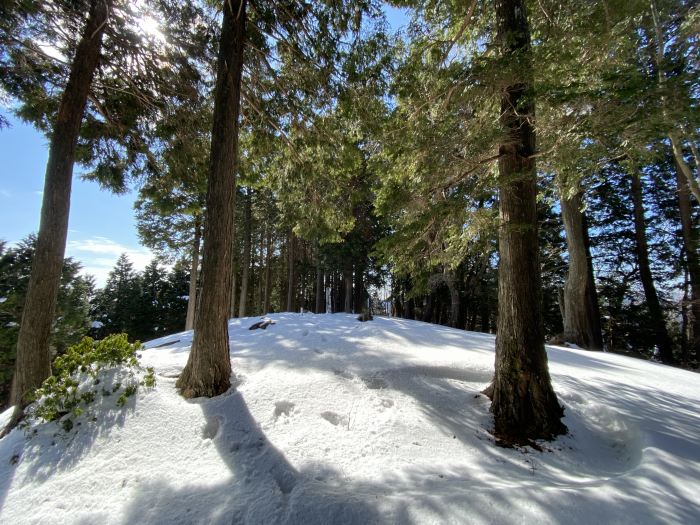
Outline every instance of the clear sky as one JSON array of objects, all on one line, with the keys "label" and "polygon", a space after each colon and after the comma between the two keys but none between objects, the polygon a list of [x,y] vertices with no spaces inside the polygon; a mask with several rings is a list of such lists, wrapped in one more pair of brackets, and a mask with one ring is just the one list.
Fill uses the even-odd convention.
[{"label": "clear sky", "polygon": [[[95,276],[97,286],[102,286],[120,253],[127,253],[136,270],[142,270],[154,256],[149,250],[141,246],[136,232],[133,208],[135,191],[124,195],[116,195],[101,189],[97,183],[81,180],[80,167],[76,165],[73,183],[68,238],[66,254],[83,263],[84,272]],[[2,114],[10,120],[11,127],[0,129],[0,238],[12,245],[38,229],[44,176],[48,153],[48,140],[43,134],[16,118],[7,109],[1,108]],[[384,5],[391,28],[398,29],[408,22],[406,11]]]},{"label": "clear sky", "polygon": [[[66,254],[83,263],[85,273],[94,274],[98,286],[103,285],[119,254],[126,252],[137,269],[143,269],[152,257],[150,251],[139,245],[133,211],[134,193],[118,196],[100,189],[97,183],[82,180],[79,175],[81,169],[76,165],[73,183],[68,238]],[[7,111],[2,112],[10,121],[12,127],[0,129],[0,238],[12,244],[38,230],[45,168],[48,156],[48,142],[45,136],[31,126],[15,118]]]}]

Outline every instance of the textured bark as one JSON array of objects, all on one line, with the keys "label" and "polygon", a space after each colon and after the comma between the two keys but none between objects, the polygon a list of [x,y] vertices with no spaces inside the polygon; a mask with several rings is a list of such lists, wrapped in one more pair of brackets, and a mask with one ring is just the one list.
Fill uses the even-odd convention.
[{"label": "textured bark", "polygon": [[492,400],[491,410],[495,417],[495,435],[507,442],[524,442],[538,438],[550,438],[567,431],[561,420],[563,411],[552,388],[544,344],[536,204],[537,187],[534,158],[535,136],[533,127],[534,109],[531,71],[530,34],[523,0],[495,0],[497,39],[503,56],[518,64],[522,76],[520,82],[507,86],[502,94],[500,123],[509,138],[499,146],[499,237],[500,257],[499,280],[499,311],[496,344],[495,377],[489,390]]},{"label": "textured bark", "polygon": [[634,210],[635,244],[635,253],[639,269],[640,279],[642,283],[646,300],[652,319],[656,343],[661,361],[667,363],[673,363],[672,343],[667,331],[665,320],[655,287],[649,261],[648,247],[646,237],[646,227],[644,217],[643,198],[642,187],[639,172],[634,166],[631,170],[632,194]]},{"label": "textured bark", "polygon": [[201,222],[198,218],[195,222],[195,232],[192,247],[192,254],[190,275],[189,294],[185,330],[192,330],[194,326],[194,322],[196,311],[197,297],[198,295],[197,288],[199,272],[199,261],[201,238]]},{"label": "textured bark", "polygon": [[568,198],[564,197],[560,198],[561,206],[561,213],[565,228],[569,262],[566,284],[564,290],[563,316],[564,326],[564,337],[566,341],[591,350],[603,350],[603,344],[597,295],[592,268],[592,262],[586,240],[587,235],[585,219],[582,209],[581,191]]},{"label": "textured bark", "polygon": [[687,351],[692,355],[698,356],[700,352],[700,259],[698,253],[698,237],[697,228],[693,222],[692,213],[692,207],[688,184],[680,168],[676,162],[677,182],[677,191],[683,241],[686,259],[687,277],[689,289],[689,301],[687,307],[687,332],[688,346]]},{"label": "textured bark", "polygon": [[184,397],[217,396],[230,388],[231,365],[229,353],[228,322],[228,312],[231,301],[232,253],[236,175],[239,167],[238,146],[241,78],[242,74],[246,24],[246,0],[228,0],[223,3],[223,17],[218,56],[211,147],[210,168],[207,192],[202,271],[202,292],[199,311],[195,321],[194,340],[188,361],[177,382],[177,386]]},{"label": "textured bark", "polygon": [[75,161],[75,151],[91,83],[99,60],[103,34],[107,24],[112,1],[97,0],[92,2],[87,22],[73,60],[67,85],[62,95],[51,139],[45,177],[40,226],[16,348],[16,361],[9,404],[17,407],[15,412],[18,416],[28,400],[25,396],[38,387],[51,373],[50,350],[49,345],[67,238],[73,166]]},{"label": "textured bark", "polygon": [[244,245],[242,261],[241,287],[239,305],[239,317],[245,317],[246,315],[248,289],[251,260],[251,219],[251,206],[252,208],[250,188],[245,194],[244,201]]}]

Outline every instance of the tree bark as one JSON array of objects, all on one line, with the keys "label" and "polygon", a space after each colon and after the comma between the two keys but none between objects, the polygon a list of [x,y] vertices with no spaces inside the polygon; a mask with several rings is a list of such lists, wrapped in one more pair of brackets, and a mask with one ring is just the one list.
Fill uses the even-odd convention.
[{"label": "tree bark", "polygon": [[560,199],[561,207],[561,213],[565,228],[569,262],[567,277],[564,289],[563,319],[564,323],[564,337],[566,341],[590,350],[603,350],[603,344],[597,295],[592,268],[592,262],[586,240],[587,235],[585,219],[582,209],[582,191],[578,192],[568,198],[562,194]]},{"label": "tree bark", "polygon": [[270,313],[270,299],[272,286],[271,279],[271,261],[273,244],[272,235],[272,228],[268,227],[266,235],[265,271],[265,281],[263,307],[263,314]]},{"label": "tree bark", "polygon": [[194,237],[192,245],[192,254],[190,275],[189,294],[185,330],[192,330],[194,326],[194,321],[196,312],[197,296],[197,288],[199,272],[199,259],[201,239],[201,222],[198,217],[195,221],[195,228]]},{"label": "tree bark", "polygon": [[87,21],[74,56],[68,81],[61,98],[51,138],[46,170],[39,232],[17,341],[15,371],[12,383],[10,402],[16,408],[10,426],[16,424],[28,400],[26,396],[41,384],[51,373],[50,339],[62,269],[68,228],[72,178],[76,146],[90,88],[99,60],[103,36],[112,4],[111,0],[93,0]]},{"label": "tree bark", "polygon": [[567,431],[561,420],[563,411],[552,388],[544,344],[536,204],[537,188],[534,156],[535,150],[533,85],[529,29],[524,0],[495,0],[497,39],[502,56],[510,60],[520,73],[520,81],[506,87],[501,96],[501,126],[508,136],[499,147],[499,237],[500,257],[499,280],[499,311],[497,328],[495,374],[491,387],[487,390],[492,399],[491,409],[495,418],[495,436],[510,443],[540,438],[548,439]]},{"label": "tree bark", "polygon": [[352,288],[353,274],[352,267],[350,264],[346,264],[345,268],[343,270],[344,294],[344,312],[348,313],[352,313],[352,306],[353,286]]},{"label": "tree bark", "polygon": [[460,295],[456,277],[454,270],[445,269],[444,271],[445,281],[449,291],[451,308],[450,317],[450,326],[453,328],[459,328],[460,310]]},{"label": "tree bark", "polygon": [[354,313],[361,313],[367,309],[367,299],[365,291],[364,274],[364,266],[366,263],[363,256],[361,263],[360,261],[355,265],[354,278],[354,296],[353,301],[354,309]]},{"label": "tree bark", "polygon": [[289,312],[295,312],[296,285],[296,267],[295,263],[296,251],[296,241],[294,232],[290,230],[288,238],[288,252],[287,281],[287,295],[286,310]]},{"label": "tree bark", "polygon": [[245,194],[244,201],[244,244],[242,264],[241,286],[239,304],[239,317],[242,318],[246,316],[247,299],[248,291],[248,285],[251,262],[251,214],[251,191],[248,187]]},{"label": "tree bark", "polygon": [[323,288],[324,279],[324,275],[323,268],[321,262],[321,258],[317,247],[316,266],[316,276],[315,299],[315,313],[323,313],[324,304],[325,296],[325,292]]},{"label": "tree bark", "polygon": [[228,322],[228,310],[231,302],[232,254],[236,176],[239,166],[238,143],[241,84],[246,33],[246,0],[228,0],[223,2],[223,17],[218,56],[211,146],[210,169],[207,192],[202,271],[202,293],[199,312],[195,321],[194,340],[188,361],[177,382],[177,386],[185,398],[217,396],[230,388],[231,365],[229,351]]},{"label": "tree bark", "polygon": [[676,164],[678,203],[680,214],[683,243],[685,250],[689,289],[689,303],[687,307],[687,333],[688,345],[687,350],[689,354],[697,356],[700,352],[700,259],[698,253],[698,234],[692,218],[692,205],[687,182],[678,164]]},{"label": "tree bark", "polygon": [[[690,167],[684,158],[681,146],[681,140],[678,133],[673,131],[668,134],[671,144],[674,158],[677,167],[683,175],[687,183],[690,190],[693,194],[698,203],[700,203],[700,185],[693,175]],[[700,167],[696,167],[696,169],[700,169]]]},{"label": "tree bark", "polygon": [[644,215],[642,186],[638,169],[633,166],[630,171],[634,212],[635,242],[636,240],[635,251],[641,280],[652,321],[655,334],[656,343],[661,361],[665,363],[673,363],[672,343],[667,331],[665,320],[653,279],[650,266]]}]

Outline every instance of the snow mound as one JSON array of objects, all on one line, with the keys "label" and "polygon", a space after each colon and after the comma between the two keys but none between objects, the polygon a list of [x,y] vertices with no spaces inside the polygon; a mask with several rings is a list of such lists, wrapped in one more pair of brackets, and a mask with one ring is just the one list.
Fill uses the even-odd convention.
[{"label": "snow mound", "polygon": [[267,524],[472,523],[700,523],[700,447],[695,436],[700,425],[698,375],[621,356],[548,346],[551,373],[571,433],[543,446],[545,450],[497,448],[490,433],[489,400],[479,393],[491,380],[494,357],[494,337],[412,321],[382,318],[363,324],[350,315],[276,314],[267,330],[247,330],[256,318],[229,321],[234,387],[219,398],[184,401],[177,393],[174,384],[188,357],[193,333],[185,331],[146,343],[142,364],[156,367],[157,388],[137,394],[122,412],[100,414],[98,423],[85,422],[66,433],[54,424],[33,426],[29,437],[16,430],[0,442],[0,523],[235,523]]}]

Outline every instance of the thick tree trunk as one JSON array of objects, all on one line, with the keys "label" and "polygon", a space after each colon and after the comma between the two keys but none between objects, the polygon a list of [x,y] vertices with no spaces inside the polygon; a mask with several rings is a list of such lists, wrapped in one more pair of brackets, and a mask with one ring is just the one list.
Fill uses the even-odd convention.
[{"label": "thick tree trunk", "polygon": [[689,289],[689,303],[687,307],[687,324],[688,354],[697,356],[700,352],[700,259],[698,253],[698,237],[697,228],[693,221],[692,212],[692,206],[688,184],[678,164],[676,164],[678,201],[680,214],[683,243],[685,250]]},{"label": "thick tree trunk", "polygon": [[229,310],[229,318],[235,318],[237,311],[236,307],[237,295],[237,285],[238,263],[238,259],[236,238],[237,234],[236,229],[237,225],[234,219],[234,222],[231,241],[232,256],[231,279],[231,296]]},{"label": "thick tree trunk", "polygon": [[199,272],[199,261],[201,238],[201,222],[198,217],[195,221],[195,228],[194,237],[192,245],[192,253],[189,288],[189,294],[185,330],[192,330],[194,326],[194,321],[196,312],[197,296],[197,288]]},{"label": "thick tree trunk", "polygon": [[496,25],[501,54],[521,73],[521,82],[507,86],[502,93],[500,122],[508,137],[499,147],[499,180],[500,220],[499,237],[500,257],[499,280],[499,311],[496,344],[495,378],[488,392],[492,399],[491,409],[495,418],[495,435],[508,442],[523,442],[538,438],[550,438],[567,431],[561,420],[563,411],[552,388],[544,345],[536,202],[537,191],[536,172],[533,156],[535,152],[535,136],[533,127],[534,107],[532,92],[530,37],[524,0],[496,0]]},{"label": "thick tree trunk", "polygon": [[240,96],[246,26],[246,0],[228,0],[223,3],[223,17],[218,56],[211,146],[210,169],[207,192],[202,271],[202,293],[199,312],[195,321],[194,340],[188,361],[177,382],[177,386],[184,397],[217,396],[230,388],[231,365],[229,353],[228,320],[228,310],[231,302],[232,250],[236,177],[239,168],[238,151]]},{"label": "thick tree trunk", "polygon": [[603,350],[603,345],[597,294],[593,278],[592,263],[586,240],[587,236],[585,219],[582,209],[582,196],[580,191],[568,198],[562,195],[560,200],[561,206],[561,213],[565,228],[569,262],[566,284],[564,290],[563,316],[565,340],[586,349],[595,350]]},{"label": "thick tree trunk", "polygon": [[239,305],[239,317],[245,317],[246,315],[249,275],[251,263],[251,214],[251,195],[249,187],[245,193],[244,202],[244,244],[242,264],[241,287]]},{"label": "thick tree trunk", "polygon": [[667,363],[673,363],[672,343],[667,331],[665,320],[655,287],[650,267],[644,215],[642,186],[639,173],[636,167],[630,169],[634,214],[635,239],[636,243],[635,250],[641,280],[652,321],[655,334],[656,343],[661,361]]},{"label": "thick tree trunk", "polygon": [[111,0],[93,0],[87,22],[74,56],[68,81],[61,98],[51,138],[46,170],[39,232],[17,341],[15,371],[13,378],[9,405],[15,405],[15,416],[11,422],[14,427],[28,401],[26,396],[41,384],[51,373],[50,339],[65,250],[68,226],[73,168],[80,127],[94,73],[99,61],[102,39],[112,4]]}]

